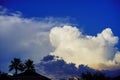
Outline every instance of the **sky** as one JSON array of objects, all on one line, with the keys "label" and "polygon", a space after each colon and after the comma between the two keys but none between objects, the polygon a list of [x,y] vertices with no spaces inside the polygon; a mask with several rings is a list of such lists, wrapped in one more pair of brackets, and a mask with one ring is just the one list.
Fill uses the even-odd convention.
[{"label": "sky", "polygon": [[108,70],[119,69],[120,67],[120,45],[119,40],[120,36],[119,32],[120,20],[120,1],[118,0],[50,0],[0,0],[0,65],[1,63],[0,68],[4,71],[8,71],[8,67],[10,63],[11,60],[15,57],[21,58],[23,60],[30,58],[30,59],[34,60],[35,63],[40,63],[41,59],[46,56],[49,55],[57,56],[65,61],[66,64],[73,63],[74,63],[76,68],[78,68],[80,64],[87,65],[92,68],[94,69],[101,70]]},{"label": "sky", "polygon": [[[114,31],[115,29],[116,34],[119,34],[116,31],[118,26],[119,26],[119,7],[117,3],[117,0],[111,1],[113,0],[90,0],[92,1],[84,0],[52,0],[53,1],[47,0],[35,0],[37,1],[29,0],[5,0],[3,4],[3,6],[4,6],[12,11],[20,11],[23,15],[25,17],[29,17],[27,18],[34,17],[56,17],[69,18],[73,20],[70,22],[75,23],[80,25],[77,27],[83,27],[85,32],[85,33],[94,35],[95,34],[98,32],[99,32],[105,28],[106,26],[111,27]],[[92,28],[87,29],[88,26]]]}]

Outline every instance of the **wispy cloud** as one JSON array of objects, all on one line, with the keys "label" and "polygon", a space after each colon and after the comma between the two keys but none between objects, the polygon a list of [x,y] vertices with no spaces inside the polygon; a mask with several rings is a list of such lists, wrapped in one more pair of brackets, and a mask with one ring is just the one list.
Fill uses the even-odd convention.
[{"label": "wispy cloud", "polygon": [[[2,61],[2,63],[6,64],[6,66],[7,68],[8,66],[8,64],[12,58],[17,57],[21,57],[19,58],[25,59],[29,58],[35,61],[35,63],[39,62],[42,58],[50,53],[53,49],[53,48],[50,43],[49,36],[49,32],[52,27],[56,26],[60,26],[64,25],[66,21],[64,19],[62,22],[62,18],[55,18],[51,17],[41,18],[25,18],[19,13],[18,12],[16,13],[7,14],[7,9],[5,9],[2,7],[1,6],[2,11],[0,11],[1,12],[0,17],[0,61]],[[5,65],[1,65],[0,67],[2,67],[2,69]],[[6,63],[7,61],[7,64]]]}]

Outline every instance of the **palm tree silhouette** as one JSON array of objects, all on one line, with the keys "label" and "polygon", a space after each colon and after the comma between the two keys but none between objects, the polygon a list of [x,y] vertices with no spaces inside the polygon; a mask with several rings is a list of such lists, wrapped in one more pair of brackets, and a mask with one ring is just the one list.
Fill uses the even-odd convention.
[{"label": "palm tree silhouette", "polygon": [[25,69],[28,70],[35,71],[34,65],[32,60],[28,59],[25,63]]},{"label": "palm tree silhouette", "polygon": [[22,64],[20,59],[19,58],[15,58],[11,61],[11,65],[9,65],[9,71],[15,70],[15,75],[17,75],[19,69],[19,71],[24,71],[24,65]]},{"label": "palm tree silhouette", "polygon": [[92,74],[89,72],[85,73],[82,73],[82,79],[85,80],[94,80]]}]

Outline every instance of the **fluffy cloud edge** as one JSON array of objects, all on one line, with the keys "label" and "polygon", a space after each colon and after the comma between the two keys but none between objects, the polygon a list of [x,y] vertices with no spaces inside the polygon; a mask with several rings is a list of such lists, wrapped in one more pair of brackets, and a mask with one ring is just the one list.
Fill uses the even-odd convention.
[{"label": "fluffy cloud edge", "polygon": [[104,29],[102,32],[97,34],[97,36],[84,35],[77,27],[69,26],[66,25],[62,27],[55,27],[51,29],[49,37],[52,45],[55,49],[56,50],[52,52],[51,55],[59,56],[60,57],[68,63],[75,63],[77,67],[78,66],[81,64],[87,65],[95,69],[101,69],[99,70],[108,69],[115,69],[120,67],[119,53],[116,52],[120,52],[116,49],[116,45],[118,42],[118,37],[114,35],[111,29],[109,28]]},{"label": "fluffy cloud edge", "polygon": [[[30,59],[34,60],[35,63],[39,63],[39,62],[43,57],[48,55],[52,50],[53,52],[53,48],[50,43],[49,38],[49,33],[50,29],[54,27],[55,26],[63,26],[65,24],[69,24],[68,18],[56,18],[52,17],[38,18],[30,17],[32,18],[24,18],[20,12],[14,12],[12,13],[10,12],[6,9],[0,6],[0,9],[3,9],[1,10],[0,11],[0,45],[0,62],[6,64],[3,66],[1,64],[0,68],[3,68],[3,70],[7,70],[8,64],[14,57],[16,57],[20,58],[24,60],[25,59]],[[4,67],[5,65],[7,66],[5,67]]]}]

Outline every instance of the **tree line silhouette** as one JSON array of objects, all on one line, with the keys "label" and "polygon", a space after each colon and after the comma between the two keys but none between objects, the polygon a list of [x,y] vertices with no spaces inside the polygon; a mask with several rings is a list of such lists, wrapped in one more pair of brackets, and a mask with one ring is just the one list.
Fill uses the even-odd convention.
[{"label": "tree line silhouette", "polygon": [[[29,59],[24,62],[24,63],[18,58],[14,58],[11,62],[11,64],[9,66],[9,71],[14,71],[14,74],[12,75],[17,75],[19,71],[20,74],[20,72],[31,71],[35,72],[35,69],[33,61]],[[81,78],[77,80],[120,80],[120,76],[116,77],[117,78],[112,78],[106,77],[103,73],[99,72],[93,74],[90,72],[85,72],[87,73],[82,73],[81,76]],[[10,78],[11,76],[6,73],[0,71],[0,80],[10,80]],[[66,80],[64,79],[59,79],[62,80]],[[70,79],[68,80],[72,80],[74,79]]]},{"label": "tree line silhouette", "polygon": [[15,75],[17,75],[19,70],[20,71],[22,72],[26,70],[30,70],[35,71],[34,65],[32,60],[29,59],[24,62],[26,63],[22,63],[22,61],[18,58],[13,58],[15,59],[11,61],[11,65],[9,65],[9,71],[15,70]]},{"label": "tree line silhouette", "polygon": [[114,79],[107,77],[102,73],[100,72],[96,72],[98,73],[93,74],[89,72],[85,73],[82,73],[82,77],[81,75],[82,79],[83,80],[114,80]]},{"label": "tree line silhouette", "polygon": [[[26,63],[22,63],[22,61],[18,58],[14,58],[11,62],[11,64],[9,66],[9,71],[13,71],[14,69],[15,73],[12,75],[17,75],[19,70],[19,72],[23,72],[27,70],[34,71],[35,73],[35,68],[32,60],[29,59],[24,62]],[[0,80],[10,80],[10,75],[9,75],[6,73],[0,71]]]}]

